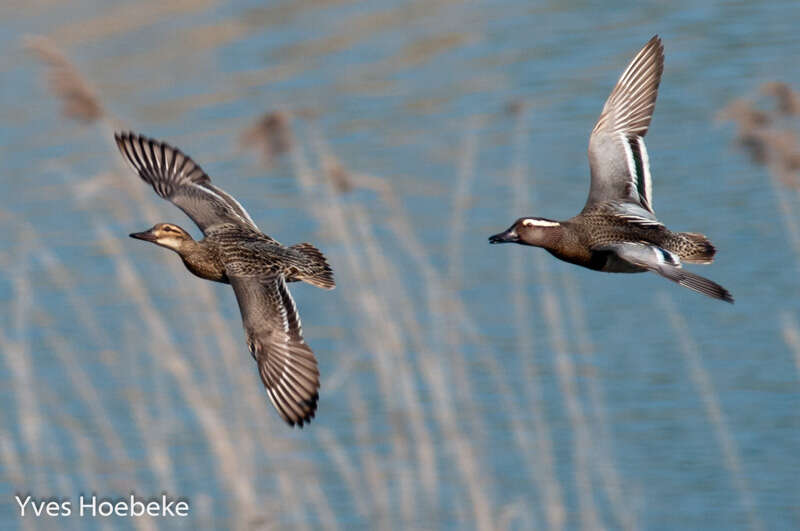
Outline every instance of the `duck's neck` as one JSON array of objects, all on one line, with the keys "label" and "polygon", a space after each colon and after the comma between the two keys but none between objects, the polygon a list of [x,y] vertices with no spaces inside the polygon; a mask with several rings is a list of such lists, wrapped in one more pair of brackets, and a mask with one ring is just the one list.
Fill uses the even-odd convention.
[{"label": "duck's neck", "polygon": [[590,259],[592,254],[588,247],[581,242],[579,236],[573,232],[565,230],[562,225],[557,227],[553,227],[547,237],[547,243],[542,245],[545,249],[558,258],[564,261],[581,265]]},{"label": "duck's neck", "polygon": [[225,267],[220,258],[215,248],[201,245],[199,242],[192,241],[187,243],[181,249],[176,251],[180,256],[184,264],[189,271],[200,278],[219,282],[228,283]]},{"label": "duck's neck", "polygon": [[181,244],[171,249],[178,254],[183,258],[188,255],[196,254],[201,247],[198,242],[193,239],[181,240]]},{"label": "duck's neck", "polygon": [[564,237],[564,231],[563,226],[559,224],[560,225],[549,227],[539,229],[538,237],[536,245],[549,250],[555,250],[561,247]]}]

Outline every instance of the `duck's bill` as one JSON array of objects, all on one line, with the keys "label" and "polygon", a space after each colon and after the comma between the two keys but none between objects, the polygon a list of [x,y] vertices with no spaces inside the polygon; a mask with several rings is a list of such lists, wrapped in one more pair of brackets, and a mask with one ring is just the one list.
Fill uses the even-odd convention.
[{"label": "duck's bill", "polygon": [[507,231],[493,235],[489,237],[489,241],[491,244],[508,243],[518,242],[519,238],[518,234],[512,229],[507,230]]},{"label": "duck's bill", "polygon": [[144,232],[132,233],[129,235],[131,238],[138,239],[151,242],[155,242],[156,238],[149,230]]}]

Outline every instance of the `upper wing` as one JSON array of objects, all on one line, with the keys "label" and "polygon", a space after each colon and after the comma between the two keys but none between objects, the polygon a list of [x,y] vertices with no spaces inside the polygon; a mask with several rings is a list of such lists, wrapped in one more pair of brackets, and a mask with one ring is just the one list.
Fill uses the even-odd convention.
[{"label": "upper wing", "polygon": [[654,108],[663,67],[663,46],[658,36],[654,36],[633,59],[612,91],[590,136],[588,152],[591,174],[591,185],[586,207],[598,202],[613,201],[633,202],[653,214],[652,199],[652,187],[648,156],[643,138],[647,132]]},{"label": "upper wing", "polygon": [[284,420],[292,426],[310,422],[316,411],[320,384],[317,362],[312,351],[303,340],[300,319],[294,302],[281,275],[267,281],[254,278],[241,278],[233,276],[229,278],[238,302],[249,348],[258,365],[260,375],[272,403]]},{"label": "upper wing", "polygon": [[233,197],[211,183],[209,176],[190,158],[177,149],[154,139],[128,132],[115,134],[115,139],[119,149],[134,169],[144,181],[152,185],[158,195],[169,200],[186,213],[205,233],[209,227],[226,223],[244,225],[257,230],[255,223],[241,205]]},{"label": "upper wing", "polygon": [[637,203],[618,201],[605,201],[607,202],[596,203],[592,205],[588,205],[584,208],[584,212],[588,211],[601,213],[607,216],[612,216],[623,220],[628,224],[637,226],[641,228],[649,228],[664,227],[651,211],[646,210]]},{"label": "upper wing", "polygon": [[732,303],[734,300],[730,292],[720,285],[706,278],[689,272],[682,269],[680,260],[678,256],[660,247],[651,244],[631,242],[625,242],[600,246],[592,249],[596,251],[612,252],[619,258],[631,264],[654,272],[672,281],[710,297]]}]

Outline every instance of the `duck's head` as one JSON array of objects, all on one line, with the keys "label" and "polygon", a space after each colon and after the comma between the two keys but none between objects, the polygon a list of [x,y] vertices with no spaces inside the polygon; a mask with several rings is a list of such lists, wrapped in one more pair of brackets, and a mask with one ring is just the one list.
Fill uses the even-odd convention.
[{"label": "duck's head", "polygon": [[516,243],[537,246],[544,246],[558,234],[560,233],[561,223],[544,218],[530,217],[519,218],[508,230],[489,237],[489,242],[493,244],[502,243]]},{"label": "duck's head", "polygon": [[133,238],[148,241],[175,251],[179,251],[186,243],[195,241],[184,229],[176,225],[168,223],[158,223],[147,231],[129,234]]}]

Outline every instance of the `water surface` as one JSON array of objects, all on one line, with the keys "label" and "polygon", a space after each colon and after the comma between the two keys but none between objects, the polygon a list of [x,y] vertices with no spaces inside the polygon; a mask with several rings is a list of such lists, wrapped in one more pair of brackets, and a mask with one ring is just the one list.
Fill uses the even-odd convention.
[{"label": "water surface", "polygon": [[[798,255],[789,240],[799,200],[796,190],[778,184],[734,145],[734,127],[714,120],[716,113],[733,98],[748,97],[769,108],[756,89],[763,81],[782,80],[800,88],[796,2],[671,3],[670,7],[538,2],[234,2],[183,0],[179,2],[39,2],[2,6],[2,131],[3,227],[0,237],[2,320],[0,521],[18,527],[13,492],[73,498],[82,493],[186,496],[199,527],[227,526],[439,528],[504,527],[518,528],[785,529],[798,526],[798,362],[790,340],[799,320]],[[285,427],[266,400],[243,339],[238,310],[228,286],[202,285],[162,250],[126,237],[161,220],[199,232],[175,207],[159,200],[124,167],[109,135],[114,125],[173,142],[195,158],[218,184],[241,200],[262,229],[285,243],[312,241],[325,251],[337,272],[338,289],[328,294],[305,285],[293,288],[308,340],[319,358],[323,378],[319,415],[303,432]],[[666,68],[647,141],[654,181],[654,207],[672,229],[707,233],[719,251],[713,266],[693,269],[728,287],[737,299],[734,307],[705,298],[651,275],[604,275],[558,262],[539,249],[488,246],[486,239],[523,214],[565,219],[582,207],[588,189],[587,138],[605,99],[629,59],[656,32],[665,40]],[[66,120],[44,81],[44,69],[21,45],[25,34],[46,35],[85,74],[110,118],[92,126]],[[291,112],[296,149],[263,166],[258,156],[237,143],[241,133],[266,111]],[[334,160],[352,176],[353,191],[331,194],[323,176]],[[74,518],[53,525],[103,524]]]}]

